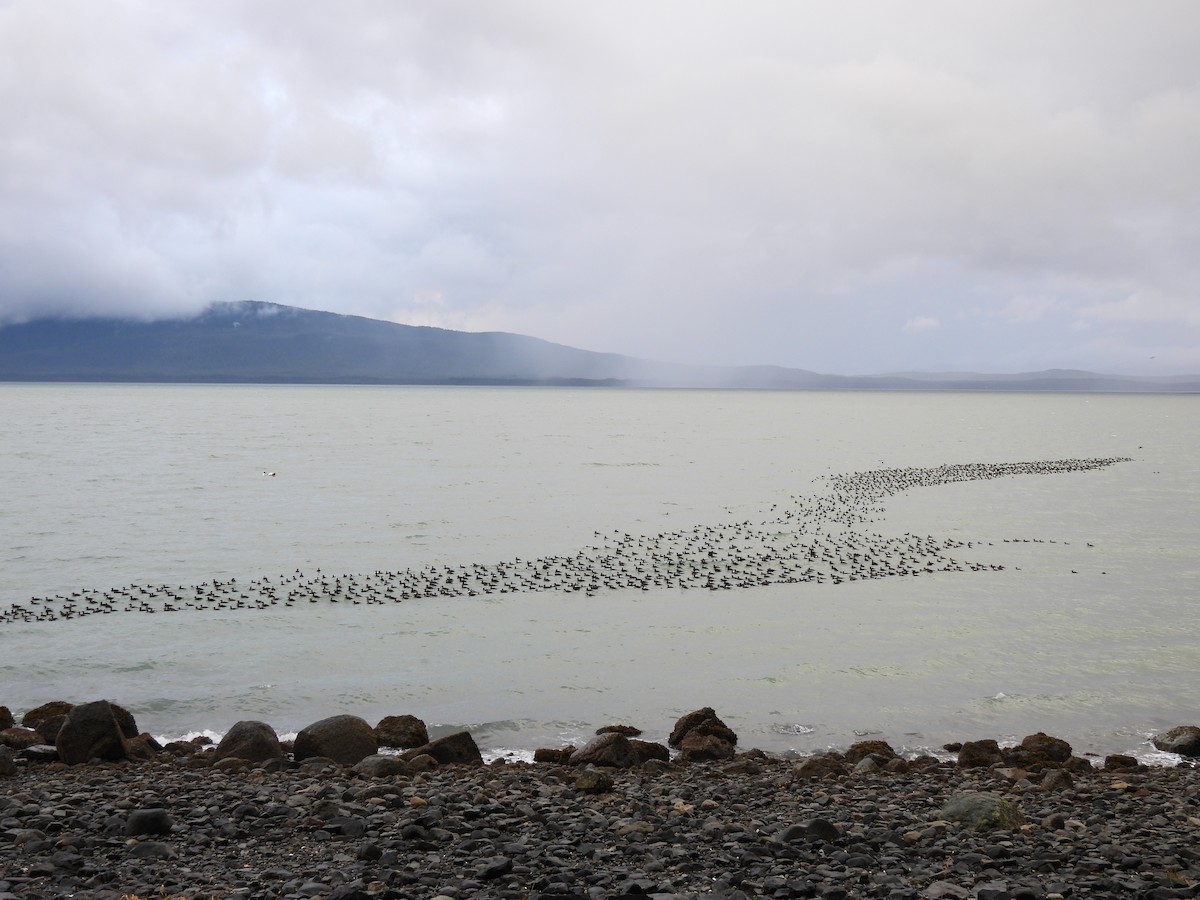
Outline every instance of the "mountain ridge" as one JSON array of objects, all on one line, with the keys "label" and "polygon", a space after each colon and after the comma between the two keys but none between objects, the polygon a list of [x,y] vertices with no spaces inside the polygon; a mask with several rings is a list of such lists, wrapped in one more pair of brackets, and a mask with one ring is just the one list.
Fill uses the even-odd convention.
[{"label": "mountain ridge", "polygon": [[1200,392],[1200,376],[1121,376],[1062,369],[1010,374],[900,372],[876,375],[842,376],[771,365],[730,367],[675,364],[574,348],[533,337],[505,332],[460,332],[428,326],[415,326],[257,301],[215,303],[193,317],[140,320],[124,318],[38,319],[0,327],[0,381],[230,383],[478,384],[821,390],[914,390]]}]

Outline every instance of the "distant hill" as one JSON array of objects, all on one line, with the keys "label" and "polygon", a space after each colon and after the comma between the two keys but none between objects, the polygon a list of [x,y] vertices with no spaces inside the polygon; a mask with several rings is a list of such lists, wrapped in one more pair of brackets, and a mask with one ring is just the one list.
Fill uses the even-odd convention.
[{"label": "distant hill", "polygon": [[1012,375],[902,373],[876,376],[838,376],[778,367],[711,367],[679,365],[582,350],[526,336],[498,332],[472,333],[412,326],[267,303],[249,302],[216,304],[194,318],[148,321],[108,318],[84,319],[46,319],[0,327],[0,381],[569,385],[808,389],[1199,392],[1200,377],[1158,378],[1111,376],[1060,370]]}]

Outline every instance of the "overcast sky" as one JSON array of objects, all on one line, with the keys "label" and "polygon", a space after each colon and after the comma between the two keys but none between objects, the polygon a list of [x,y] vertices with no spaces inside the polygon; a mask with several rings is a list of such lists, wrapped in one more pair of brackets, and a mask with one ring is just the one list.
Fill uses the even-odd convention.
[{"label": "overcast sky", "polygon": [[911,370],[1025,371],[1058,366],[1143,374],[1200,372],[1200,4],[1192,1],[725,2],[637,0],[466,2],[236,0],[0,0],[0,322],[51,314],[183,315],[213,302],[250,299],[456,329],[513,331],[585,348],[681,362],[785,365],[843,374]]}]

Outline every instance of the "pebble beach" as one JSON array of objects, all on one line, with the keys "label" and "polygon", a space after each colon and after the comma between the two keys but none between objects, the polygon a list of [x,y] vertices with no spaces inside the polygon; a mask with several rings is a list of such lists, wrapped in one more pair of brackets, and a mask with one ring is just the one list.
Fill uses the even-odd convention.
[{"label": "pebble beach", "polygon": [[[964,767],[952,759],[885,760],[849,752],[804,763],[746,751],[724,761],[657,760],[622,769],[498,761],[489,765],[449,765],[382,777],[320,759],[220,766],[200,751],[186,756],[161,755],[152,760],[85,764],[27,763],[0,781],[0,898],[153,898],[430,898],[687,897],[962,898],[1171,898],[1200,896],[1200,773],[1192,766],[1147,768],[1129,760],[1071,760],[1054,765]],[[965,797],[1015,812],[1015,818],[970,822],[949,805]]]}]

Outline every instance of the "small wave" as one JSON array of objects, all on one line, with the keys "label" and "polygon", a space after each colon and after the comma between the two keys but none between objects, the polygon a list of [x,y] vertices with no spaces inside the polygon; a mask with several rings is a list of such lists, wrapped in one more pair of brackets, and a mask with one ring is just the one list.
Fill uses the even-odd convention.
[{"label": "small wave", "polygon": [[785,735],[807,735],[816,732],[816,727],[797,723],[792,724],[784,724],[773,726],[773,731],[778,734]]}]

